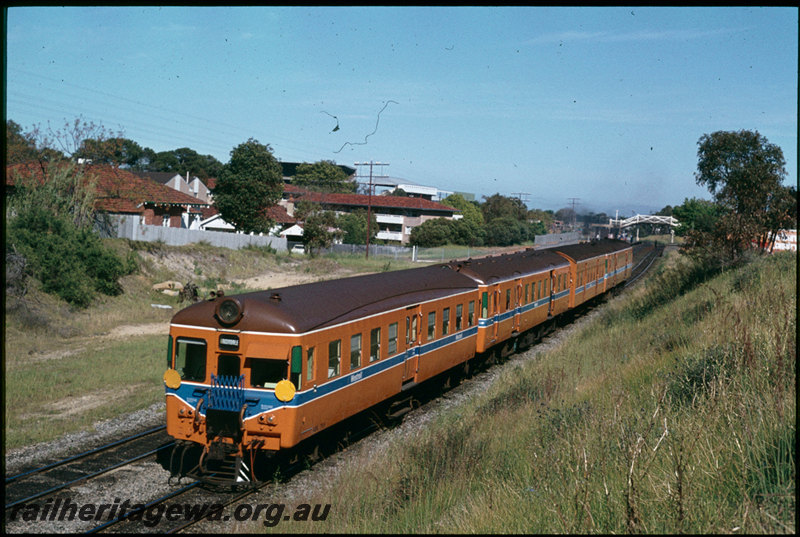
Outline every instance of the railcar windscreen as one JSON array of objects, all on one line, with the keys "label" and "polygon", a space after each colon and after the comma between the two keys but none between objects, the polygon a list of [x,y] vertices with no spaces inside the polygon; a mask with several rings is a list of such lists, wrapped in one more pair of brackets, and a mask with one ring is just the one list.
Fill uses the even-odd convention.
[{"label": "railcar windscreen", "polygon": [[182,380],[201,382],[205,380],[206,364],[206,341],[201,339],[181,338],[177,338],[176,343],[176,361],[175,368],[178,372]]},{"label": "railcar windscreen", "polygon": [[240,374],[240,365],[239,356],[227,354],[220,354],[218,360],[217,376],[229,376],[238,377]]},{"label": "railcar windscreen", "polygon": [[269,388],[275,388],[278,382],[288,378],[288,367],[287,360],[275,359],[251,358],[246,358],[246,367],[250,369],[250,376],[252,387]]}]

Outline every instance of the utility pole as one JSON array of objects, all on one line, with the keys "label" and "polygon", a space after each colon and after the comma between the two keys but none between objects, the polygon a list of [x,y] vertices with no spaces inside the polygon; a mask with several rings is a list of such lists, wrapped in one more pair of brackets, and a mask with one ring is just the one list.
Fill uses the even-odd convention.
[{"label": "utility pole", "polygon": [[[368,193],[368,205],[367,222],[366,245],[366,258],[369,258],[369,252],[371,229],[371,204],[373,172],[373,165],[378,166],[386,166],[390,164],[384,163],[370,161],[369,163],[364,162],[364,163],[355,162],[354,164],[356,167],[369,164],[370,170],[369,174]],[[382,175],[379,177],[387,177]]]},{"label": "utility pole", "polygon": [[511,192],[512,196],[516,196],[523,205],[527,205],[527,198],[530,194],[531,193],[523,192],[514,192],[516,193],[512,193]]},{"label": "utility pole", "polygon": [[580,198],[568,198],[568,200],[570,200],[572,204],[573,216],[573,231],[574,231],[576,224],[576,215],[575,208],[576,202],[580,201]]}]

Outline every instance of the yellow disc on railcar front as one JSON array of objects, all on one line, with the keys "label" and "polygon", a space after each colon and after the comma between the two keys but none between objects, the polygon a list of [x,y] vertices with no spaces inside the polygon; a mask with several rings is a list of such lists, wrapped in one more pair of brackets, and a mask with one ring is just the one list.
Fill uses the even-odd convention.
[{"label": "yellow disc on railcar front", "polygon": [[181,382],[181,378],[179,373],[174,369],[169,368],[164,374],[163,378],[166,386],[172,389],[176,389],[180,386]]},{"label": "yellow disc on railcar front", "polygon": [[294,385],[291,381],[287,380],[281,380],[276,384],[275,391],[275,395],[277,399],[283,402],[287,402],[293,399],[296,390]]}]

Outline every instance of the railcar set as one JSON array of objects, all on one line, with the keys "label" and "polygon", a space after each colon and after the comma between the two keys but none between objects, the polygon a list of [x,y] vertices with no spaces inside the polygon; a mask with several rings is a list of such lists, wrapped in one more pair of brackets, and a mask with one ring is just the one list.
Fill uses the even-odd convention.
[{"label": "railcar set", "polygon": [[273,454],[290,449],[354,415],[389,400],[427,380],[485,357],[505,356],[531,344],[553,327],[557,318],[618,286],[631,276],[633,251],[627,242],[612,239],[540,250],[528,249],[514,253],[286,287],[231,296],[219,295],[179,311],[171,321],[165,379],[167,433],[176,439],[176,451],[196,447],[202,450],[197,467],[189,474],[201,478],[215,474],[208,467],[226,461],[232,472],[223,478],[231,483],[256,480],[253,469],[256,454]]}]

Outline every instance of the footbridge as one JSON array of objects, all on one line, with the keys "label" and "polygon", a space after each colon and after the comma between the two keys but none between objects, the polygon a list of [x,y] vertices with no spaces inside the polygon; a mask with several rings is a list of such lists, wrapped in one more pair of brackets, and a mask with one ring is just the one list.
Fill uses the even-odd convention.
[{"label": "footbridge", "polygon": [[[669,216],[645,215],[640,215],[638,214],[631,217],[623,219],[610,219],[609,222],[612,228],[615,227],[621,229],[639,224],[665,225],[670,226],[670,233],[673,240],[674,240],[674,229],[679,223],[679,221],[673,217]],[[637,226],[636,231],[636,240],[639,241],[639,229]]]}]

